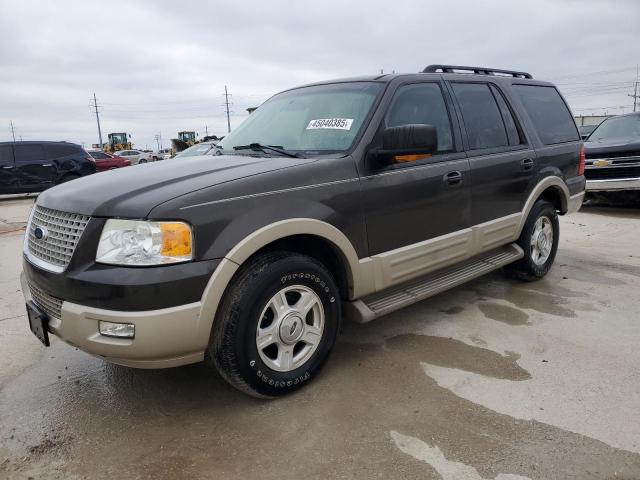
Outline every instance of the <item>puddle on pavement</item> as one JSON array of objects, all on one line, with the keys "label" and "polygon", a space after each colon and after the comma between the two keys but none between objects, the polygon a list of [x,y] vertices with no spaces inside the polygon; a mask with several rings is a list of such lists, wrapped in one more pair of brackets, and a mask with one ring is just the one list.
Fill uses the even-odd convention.
[{"label": "puddle on pavement", "polygon": [[525,286],[501,281],[487,277],[485,281],[476,281],[469,285],[480,297],[498,299],[507,301],[522,309],[530,309],[556,316],[569,318],[573,318],[577,316],[574,310],[566,306],[570,303],[567,299],[552,293],[544,293],[532,288],[533,284],[525,284]]},{"label": "puddle on pavement", "polygon": [[499,379],[504,379],[517,381],[530,379],[532,375],[516,363],[520,356],[512,352],[502,355],[492,350],[476,347],[451,338],[432,336],[406,334],[393,337],[387,340],[384,346],[388,349],[401,351],[403,355],[415,358],[420,358],[420,361],[439,366],[463,370]]},{"label": "puddle on pavement", "polygon": [[481,312],[488,318],[510,325],[515,326],[530,325],[529,316],[526,312],[513,307],[492,302],[479,302],[477,305]]},{"label": "puddle on pavement", "polygon": [[[404,335],[374,344],[340,341],[324,372],[313,383],[295,395],[274,401],[257,401],[234,390],[202,364],[166,370],[134,370],[107,364],[57,342],[40,362],[0,391],[0,444],[10,460],[2,466],[9,475],[51,477],[50,461],[60,463],[60,477],[120,478],[129,477],[172,479],[179,475],[191,478],[281,478],[283,470],[292,478],[439,478],[429,466],[401,452],[390,440],[388,432],[395,430],[437,446],[446,458],[474,467],[483,478],[494,478],[501,473],[517,474],[535,479],[631,477],[640,470],[640,455],[613,448],[599,441],[538,422],[515,419],[460,398],[425,375],[420,362],[459,368],[498,378],[526,380],[529,374],[517,365],[517,354],[502,354],[446,338]],[[54,435],[67,441],[64,450],[32,455],[28,451]],[[352,327],[352,337],[367,330],[375,332],[378,327],[363,325]]]}]

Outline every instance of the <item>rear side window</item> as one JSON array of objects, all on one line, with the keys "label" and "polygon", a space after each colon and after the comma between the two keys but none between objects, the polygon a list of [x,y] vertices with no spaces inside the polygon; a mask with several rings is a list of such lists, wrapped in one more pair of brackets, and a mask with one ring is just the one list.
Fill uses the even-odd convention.
[{"label": "rear side window", "polygon": [[77,146],[72,145],[56,144],[47,144],[46,149],[48,158],[55,158],[64,157],[76,154],[79,150]]},{"label": "rear side window", "polygon": [[109,159],[110,157],[105,154],[101,152],[90,152],[90,155],[95,159]]},{"label": "rear side window", "polygon": [[401,87],[395,95],[386,117],[386,127],[392,127],[410,124],[428,124],[436,127],[438,142],[438,151],[448,151],[453,150],[453,144],[450,119],[440,86],[435,83],[422,83],[409,85]]},{"label": "rear side window", "polygon": [[576,125],[569,110],[557,91],[554,87],[529,85],[514,85],[513,89],[519,97],[535,128],[542,143],[547,145],[580,140]]},{"label": "rear side window", "polygon": [[14,148],[15,161],[19,164],[30,163],[42,163],[45,159],[45,152],[42,144],[28,144],[26,145],[15,145]]},{"label": "rear side window", "polygon": [[501,92],[494,86],[490,84],[490,88],[495,98],[503,118],[510,147],[511,146],[516,146],[524,143],[523,139],[521,136],[512,113],[505,100]]},{"label": "rear side window", "polygon": [[461,109],[469,144],[470,150],[490,148],[505,147],[509,145],[504,123],[496,101],[487,84],[477,83],[451,83]]},{"label": "rear side window", "polygon": [[0,165],[5,166],[12,166],[14,162],[13,159],[13,155],[12,148],[9,144],[4,146],[0,146]]}]

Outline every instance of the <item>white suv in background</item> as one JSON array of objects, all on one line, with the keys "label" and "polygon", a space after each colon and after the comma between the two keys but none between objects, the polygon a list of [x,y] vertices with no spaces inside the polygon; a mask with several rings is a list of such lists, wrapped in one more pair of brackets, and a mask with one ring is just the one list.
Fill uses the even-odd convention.
[{"label": "white suv in background", "polygon": [[146,163],[151,160],[151,155],[153,154],[148,153],[138,150],[123,150],[116,153],[117,155],[129,160],[132,165],[136,165],[140,163]]}]

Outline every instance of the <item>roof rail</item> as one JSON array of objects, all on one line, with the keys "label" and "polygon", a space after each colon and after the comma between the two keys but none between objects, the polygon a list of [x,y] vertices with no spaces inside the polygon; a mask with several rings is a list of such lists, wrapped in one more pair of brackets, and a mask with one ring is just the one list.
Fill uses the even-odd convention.
[{"label": "roof rail", "polygon": [[460,73],[457,71],[463,71],[471,73],[486,75],[493,75],[498,74],[510,76],[517,78],[533,79],[532,75],[526,72],[480,67],[476,67],[452,65],[444,65],[434,64],[426,67],[421,73]]}]

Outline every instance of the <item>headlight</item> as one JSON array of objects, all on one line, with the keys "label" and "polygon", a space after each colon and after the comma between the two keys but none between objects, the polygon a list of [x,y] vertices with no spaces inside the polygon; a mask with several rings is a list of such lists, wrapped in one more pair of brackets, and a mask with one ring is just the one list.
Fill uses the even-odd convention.
[{"label": "headlight", "polygon": [[99,243],[96,256],[96,262],[107,264],[141,266],[167,264],[188,261],[193,258],[192,235],[191,228],[185,222],[163,222],[109,219],[104,226]]}]

